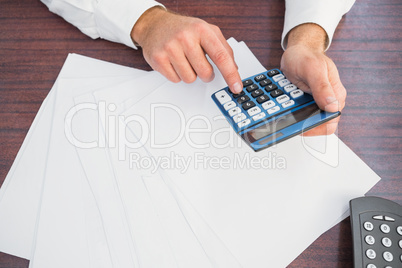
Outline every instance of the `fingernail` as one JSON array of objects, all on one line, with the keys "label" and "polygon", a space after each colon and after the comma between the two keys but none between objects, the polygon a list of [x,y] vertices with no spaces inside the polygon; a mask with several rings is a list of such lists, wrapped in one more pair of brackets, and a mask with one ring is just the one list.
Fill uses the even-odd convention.
[{"label": "fingernail", "polygon": [[337,101],[338,100],[334,97],[330,96],[326,98],[327,104],[330,104]]},{"label": "fingernail", "polygon": [[339,105],[338,100],[334,97],[331,96],[326,98],[327,104],[325,107],[325,110],[329,112],[334,112],[339,111]]},{"label": "fingernail", "polygon": [[232,88],[235,94],[236,93],[240,93],[242,90],[242,86],[239,82],[235,82],[237,83],[233,84]]}]

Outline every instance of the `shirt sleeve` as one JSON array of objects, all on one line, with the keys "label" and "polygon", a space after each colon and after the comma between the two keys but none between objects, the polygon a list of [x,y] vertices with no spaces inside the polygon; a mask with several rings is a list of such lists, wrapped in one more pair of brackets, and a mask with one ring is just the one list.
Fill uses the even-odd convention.
[{"label": "shirt sleeve", "polygon": [[349,11],[356,0],[286,0],[286,6],[284,27],[282,35],[282,48],[285,50],[287,46],[287,34],[296,26],[306,23],[314,23],[319,25],[326,31],[328,40],[327,50],[332,42],[332,38],[336,28],[343,15]]},{"label": "shirt sleeve", "polygon": [[67,21],[77,27],[83,33],[94,39],[101,38],[111,41],[121,43],[133,48],[137,48],[131,38],[131,31],[136,22],[143,13],[150,8],[156,6],[164,6],[153,0],[40,0],[48,7],[50,11],[59,15]]}]

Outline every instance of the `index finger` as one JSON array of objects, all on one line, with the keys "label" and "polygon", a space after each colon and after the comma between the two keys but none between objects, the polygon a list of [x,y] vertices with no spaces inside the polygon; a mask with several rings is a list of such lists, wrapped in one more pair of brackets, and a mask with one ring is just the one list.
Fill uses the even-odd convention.
[{"label": "index finger", "polygon": [[222,41],[212,30],[201,39],[201,45],[204,50],[215,64],[221,73],[226,82],[233,93],[239,93],[243,90],[242,82],[235,63],[231,48],[227,43],[225,39]]}]

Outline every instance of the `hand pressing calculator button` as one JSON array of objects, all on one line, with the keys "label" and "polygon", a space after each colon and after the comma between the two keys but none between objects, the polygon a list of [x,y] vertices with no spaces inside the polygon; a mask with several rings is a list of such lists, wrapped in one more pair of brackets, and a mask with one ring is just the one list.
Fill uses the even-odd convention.
[{"label": "hand pressing calculator button", "polygon": [[238,94],[234,94],[226,87],[212,94],[212,98],[236,133],[238,133],[251,148],[256,151],[266,148],[306,131],[339,116],[341,112],[330,113],[320,110],[310,94],[305,93],[292,84],[279,69],[273,69],[256,75],[243,80],[243,91]]}]

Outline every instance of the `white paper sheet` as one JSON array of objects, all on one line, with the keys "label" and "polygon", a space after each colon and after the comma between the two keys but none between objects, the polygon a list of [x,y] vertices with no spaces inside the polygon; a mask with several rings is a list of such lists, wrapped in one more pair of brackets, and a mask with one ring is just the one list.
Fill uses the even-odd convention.
[{"label": "white paper sheet", "polygon": [[[71,112],[76,108],[72,96],[76,95],[75,89],[82,89],[81,93],[92,91],[100,87],[115,85],[115,81],[109,78],[98,78],[87,85],[80,79],[59,79],[58,88],[56,92],[56,97],[54,113],[44,180],[44,186],[37,227],[35,245],[31,258],[30,267],[52,267],[57,263],[57,267],[94,267],[94,260],[99,264],[99,255],[104,258],[103,267],[137,267],[134,250],[130,245],[131,240],[127,239],[127,229],[124,225],[125,221],[119,221],[113,222],[113,217],[121,218],[119,199],[112,190],[108,191],[104,190],[101,177],[95,188],[87,178],[77,153],[74,141],[68,133],[69,129],[67,124]],[[96,229],[102,232],[92,236],[98,240],[88,240],[88,234],[92,227],[89,222],[95,223],[95,227],[102,226]],[[93,218],[89,218],[87,208],[99,208],[98,222]],[[109,202],[107,207],[104,203],[99,204],[97,198],[102,193],[108,193]],[[112,211],[112,217],[99,217]],[[113,246],[117,244],[123,245],[118,250]],[[110,229],[110,221],[112,221],[115,228]],[[98,122],[92,122],[96,128]],[[108,163],[99,163],[104,165]]]},{"label": "white paper sheet", "polygon": [[[100,209],[104,224],[105,232],[108,239],[108,244],[111,251],[116,253],[123,252],[127,246],[117,240],[121,236],[115,233],[119,230],[126,229],[124,237],[130,241],[129,247],[135,256],[137,266],[142,267],[145,259],[149,260],[145,267],[157,267],[159,262],[158,255],[152,255],[161,251],[148,252],[151,258],[147,257],[143,252],[143,242],[154,241],[151,236],[158,233],[158,230],[153,229],[153,233],[148,237],[134,236],[133,233],[143,232],[143,229],[137,230],[130,227],[127,215],[132,214],[136,215],[149,210],[152,214],[152,206],[144,207],[139,211],[131,209],[133,207],[125,204],[120,196],[120,191],[118,183],[115,178],[115,170],[109,166],[109,152],[104,148],[113,147],[110,139],[114,139],[120,135],[114,133],[118,131],[117,120],[113,120],[111,115],[116,109],[105,109],[111,105],[117,108],[116,103],[123,103],[134,98],[139,100],[150,92],[160,84],[166,82],[166,79],[161,79],[159,74],[152,72],[145,76],[110,88],[104,88],[92,93],[78,96],[74,98],[75,105],[94,106],[99,108],[95,110],[79,110],[74,116],[74,124],[72,133],[80,142],[76,144],[76,149],[86,175],[98,205]],[[94,146],[91,148],[86,147],[85,144],[78,144],[84,141],[92,141],[98,139],[99,134],[105,138],[104,146]],[[122,258],[115,254],[116,258],[112,256],[114,267],[133,267],[127,262],[120,263]],[[110,93],[111,98],[104,99],[101,94],[95,94],[98,92],[106,92]],[[140,199],[135,195],[136,205],[147,202]],[[150,216],[138,219],[148,223]],[[99,110],[102,103],[104,105],[103,112]],[[101,96],[99,100],[94,100],[96,95]],[[164,252],[169,253],[165,247]],[[136,252],[141,251],[141,256]],[[139,226],[137,222],[135,227]],[[166,257],[161,260],[167,260]],[[135,176],[139,177],[141,174]],[[110,129],[114,131],[106,130]]]},{"label": "white paper sheet", "polygon": [[[166,83],[156,76],[149,88],[142,88],[143,95],[139,96],[136,90],[131,91],[129,80],[136,78],[142,82],[155,74],[144,72],[75,55],[70,55],[53,89],[43,104],[0,191],[0,251],[29,259],[32,254],[31,267],[189,267],[224,267],[225,263],[232,267],[263,267],[269,266],[282,267],[289,263],[322,233],[343,217],[350,199],[364,194],[379,178],[334,135],[323,138],[294,138],[271,149],[255,153],[236,136],[210,98],[211,94],[224,86],[224,81],[217,71],[215,80],[207,85],[198,81],[192,85]],[[88,110],[75,118],[81,125],[78,137],[91,141],[95,139],[94,129],[101,120],[107,132],[99,137],[105,146],[94,150],[78,149],[66,142],[63,130],[66,111],[83,101],[97,105],[103,100],[107,114],[99,116]],[[230,39],[241,74],[243,78],[265,70],[244,43]],[[111,138],[123,138],[120,134],[110,130],[112,124],[126,120],[131,122],[119,130],[125,133],[123,146]],[[56,106],[54,90],[65,88],[84,89],[58,96]],[[133,160],[157,161],[166,159],[165,164],[145,167]],[[147,124],[150,130],[148,137],[137,130],[140,123]],[[147,148],[134,148],[135,140],[141,140]],[[167,148],[154,148],[167,143],[174,144]],[[233,146],[222,146],[229,140],[233,142]],[[294,216],[299,220],[296,224],[290,221]],[[37,238],[34,242],[36,225],[38,229]],[[187,130],[183,129],[182,121],[186,123]],[[120,217],[115,223],[111,217]],[[260,168],[262,162],[269,166]],[[278,250],[285,247],[288,251]]]},{"label": "white paper sheet", "polygon": [[[137,249],[141,252],[139,255],[144,267],[221,267],[223,263],[232,267],[240,267],[235,258],[217,238],[203,221],[195,222],[194,213],[187,205],[186,214],[182,210],[186,205],[179,201],[171,192],[161,177],[151,173],[147,170],[141,172],[150,174],[139,178],[139,171],[131,167],[121,158],[127,156],[131,152],[135,153],[143,149],[118,146],[110,149],[115,169],[115,173],[121,193],[127,207],[129,221],[132,227],[133,237],[136,242]],[[153,234],[157,229],[160,236],[148,235],[144,237],[144,232],[148,232],[148,228],[141,226],[144,222],[153,223]],[[205,89],[205,85],[199,81],[193,85],[201,91]],[[159,245],[158,249],[163,249],[159,246],[164,245],[165,251],[157,252],[153,249],[155,245]],[[145,215],[144,204],[152,207]],[[125,139],[133,141],[130,133],[126,133]],[[163,263],[155,264],[155,260],[165,259]],[[120,153],[120,149],[129,149],[130,152]],[[150,215],[150,211],[155,211],[155,215]],[[198,236],[202,231],[203,237]],[[96,158],[95,154],[91,158]]]},{"label": "white paper sheet", "polygon": [[[10,170],[0,190],[0,251],[27,259],[31,257],[31,249],[33,242],[38,211],[40,204],[43,182],[44,170],[47,156],[49,139],[54,102],[54,92],[57,87],[57,80],[54,86],[47,96],[38,112]],[[145,74],[146,72],[74,54],[70,54],[67,59],[59,75],[59,78],[73,77],[74,78],[87,78],[95,80],[98,77],[108,77],[116,83]]]},{"label": "white paper sheet", "polygon": [[[220,88],[210,88],[205,92],[200,92],[196,88],[165,85],[167,86],[155,91],[122,115],[127,117],[133,114],[139,115],[156,128],[145,134],[137,124],[126,125],[136,137],[148,136],[144,145],[156,161],[172,163],[165,165],[165,172],[237,258],[244,267],[286,266],[311,243],[338,220],[342,218],[348,207],[348,201],[367,192],[380,178],[334,135],[322,137],[295,137],[272,148],[256,153],[251,150],[232,130],[209,96]],[[150,155],[136,156],[137,166],[141,166],[140,160],[145,159]],[[241,62],[238,66],[250,66]],[[186,161],[190,163],[187,168],[184,164]],[[286,253],[282,249],[287,248]]]}]

